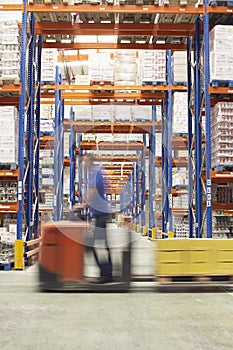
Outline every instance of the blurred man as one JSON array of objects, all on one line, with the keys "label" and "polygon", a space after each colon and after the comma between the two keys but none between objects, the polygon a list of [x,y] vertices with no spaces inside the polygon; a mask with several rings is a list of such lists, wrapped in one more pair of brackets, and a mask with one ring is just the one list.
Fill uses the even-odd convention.
[{"label": "blurred man", "polygon": [[[85,158],[88,175],[87,194],[87,198],[86,202],[89,207],[92,214],[92,217],[95,221],[93,243],[91,248],[93,251],[96,262],[100,269],[100,275],[99,282],[102,283],[112,282],[112,262],[109,248],[107,238],[107,230],[106,226],[110,216],[111,209],[110,204],[105,197],[105,187],[103,175],[103,171],[102,167],[95,164],[97,158],[93,155],[86,155]],[[102,249],[95,249],[97,244]]]}]

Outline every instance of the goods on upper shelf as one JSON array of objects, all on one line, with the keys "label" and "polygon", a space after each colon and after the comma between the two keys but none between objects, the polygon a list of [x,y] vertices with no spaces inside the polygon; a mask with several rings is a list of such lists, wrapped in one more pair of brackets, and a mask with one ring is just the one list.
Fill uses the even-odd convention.
[{"label": "goods on upper shelf", "polygon": [[173,82],[176,83],[186,83],[187,81],[187,53],[184,51],[174,51],[173,56]]},{"label": "goods on upper shelf", "polygon": [[136,55],[136,51],[134,50],[116,50],[115,53],[114,63],[115,65],[115,85],[136,85],[137,80],[137,76]]},{"label": "goods on upper shelf", "polygon": [[233,80],[233,61],[232,52],[233,30],[233,26],[227,25],[216,25],[210,32],[210,81],[217,80],[225,80],[230,81],[228,80]]},{"label": "goods on upper shelf", "polygon": [[93,83],[99,82],[112,83],[114,80],[114,65],[113,61],[112,61],[109,53],[97,53],[93,54],[89,54],[88,60],[89,66],[89,80],[90,84]]},{"label": "goods on upper shelf", "polygon": [[212,167],[216,167],[221,164],[226,164],[233,163],[233,117],[233,102],[219,102],[212,108],[211,113],[211,126],[212,134],[211,132],[212,150]]},{"label": "goods on upper shelf", "polygon": [[139,80],[139,84],[146,83],[155,82],[166,83],[166,51],[164,50],[151,50],[149,51],[139,51],[139,74],[138,78]]},{"label": "goods on upper shelf", "polygon": [[41,65],[41,81],[44,83],[51,83],[55,81],[55,68],[57,64],[57,50],[55,49],[47,49],[47,48],[42,50]]},{"label": "goods on upper shelf", "polygon": [[16,107],[8,106],[0,106],[0,129],[5,131],[0,133],[0,163],[18,163],[18,112]]},{"label": "goods on upper shelf", "polygon": [[19,83],[20,65],[20,61],[19,57],[20,51],[20,44],[21,36],[18,21],[14,20],[2,20],[1,18],[0,23],[0,80],[4,81],[9,80],[13,82]]},{"label": "goods on upper shelf", "polygon": [[187,93],[185,92],[174,92],[173,97],[173,133],[176,134],[183,134],[181,133],[187,134],[188,132],[188,106]]}]

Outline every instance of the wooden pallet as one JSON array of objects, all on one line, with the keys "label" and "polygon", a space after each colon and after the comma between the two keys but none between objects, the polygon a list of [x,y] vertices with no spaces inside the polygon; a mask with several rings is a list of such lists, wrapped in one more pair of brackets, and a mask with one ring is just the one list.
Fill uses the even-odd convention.
[{"label": "wooden pallet", "polygon": [[161,275],[162,276],[157,276],[156,281],[161,285],[178,285],[178,284],[182,285],[186,284],[187,285],[189,284],[190,286],[196,284],[220,284],[222,283],[227,284],[225,283],[233,284],[233,275],[193,275],[187,276],[177,275],[173,275],[169,276]]},{"label": "wooden pallet", "polygon": [[0,80],[0,86],[7,85],[19,85],[20,83],[20,79],[18,78],[7,78],[1,77]]},{"label": "wooden pallet", "polygon": [[[69,13],[53,13],[49,11],[45,11],[47,12],[40,13],[36,13],[35,16],[37,21],[40,22],[71,22],[72,20],[72,15]],[[60,4],[67,5],[68,7],[68,0],[29,0],[29,4],[46,4],[44,5]]]},{"label": "wooden pallet", "polygon": [[142,81],[142,86],[163,86],[167,85],[167,82],[165,81]]},{"label": "wooden pallet", "polygon": [[210,85],[214,87],[233,87],[233,80],[217,80],[215,79],[211,81]]}]

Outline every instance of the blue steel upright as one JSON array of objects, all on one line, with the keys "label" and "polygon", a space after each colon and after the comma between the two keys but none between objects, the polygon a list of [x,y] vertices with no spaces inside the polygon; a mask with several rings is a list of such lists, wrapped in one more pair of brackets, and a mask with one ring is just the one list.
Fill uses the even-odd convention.
[{"label": "blue steel upright", "polygon": [[80,203],[82,200],[82,149],[81,145],[82,139],[82,135],[80,134],[78,134],[77,139],[78,147],[79,151],[78,156],[78,199]]},{"label": "blue steel upright", "polygon": [[201,109],[202,102],[201,79],[201,51],[200,53],[201,48],[200,25],[200,21],[201,20],[197,19],[196,24],[196,29],[194,41],[194,59],[195,63],[194,78],[194,83],[195,115],[195,181],[196,189],[195,193],[196,223],[196,238],[201,238],[201,232],[203,216],[202,199],[202,184],[201,180],[202,174],[202,130],[201,126],[202,122],[202,107]]},{"label": "blue steel upright", "polygon": [[[155,188],[156,190],[155,182],[156,178],[154,177],[156,176],[155,171],[155,165],[156,145],[156,140],[155,125],[153,124],[151,128],[149,145],[149,236],[152,237],[152,229],[155,228],[155,212],[154,208],[155,196]],[[156,106],[152,106],[152,122],[156,122]]]},{"label": "blue steel upright", "polygon": [[35,88],[34,90],[35,82],[35,58],[36,40],[34,32],[34,15],[30,13],[30,34],[28,50],[28,87],[29,101],[27,111],[26,110],[27,116],[26,141],[26,179],[25,183],[26,191],[26,201],[25,205],[26,215],[26,240],[31,240],[33,232],[33,202],[34,168],[34,133],[35,119],[34,106]]},{"label": "blue steel upright", "polygon": [[168,211],[168,158],[168,151],[167,147],[168,143],[168,132],[167,113],[167,100],[163,101],[162,110],[162,231],[163,233],[167,233]]},{"label": "blue steel upright", "polygon": [[209,92],[210,78],[210,69],[209,46],[209,21],[208,4],[208,0],[204,0],[204,5],[206,9],[204,16],[204,67],[205,83],[204,87],[205,101],[206,127],[206,169],[205,173],[206,177],[206,228],[207,238],[212,238],[212,188],[210,172],[211,172],[211,129],[210,96]]},{"label": "blue steel upright", "polygon": [[171,232],[173,231],[173,227],[172,206],[172,167],[173,163],[172,146],[172,96],[172,88],[171,90],[172,82],[172,55],[170,50],[168,50],[167,53],[167,79],[169,88],[167,93],[168,111],[167,109],[168,115],[167,114],[168,122],[168,131],[167,129],[168,135],[168,139],[167,137],[168,142],[167,146],[168,156],[168,190],[167,188],[168,194],[168,219],[169,225],[168,229],[170,233]]},{"label": "blue steel upright", "polygon": [[146,139],[146,134],[143,134],[143,145],[141,157],[141,227],[143,230],[146,224],[146,214],[145,210],[146,202],[146,198],[145,194],[146,188],[145,171],[146,171],[145,166],[146,157],[145,157]]},{"label": "blue steel upright", "polygon": [[39,215],[39,169],[40,147],[40,103],[41,71],[41,64],[42,42],[42,38],[41,34],[38,38],[37,47],[37,79],[36,100],[36,121],[35,125],[36,137],[35,160],[35,194],[36,200],[35,204],[34,223],[34,235],[36,239],[38,237]]},{"label": "blue steel upright", "polygon": [[187,86],[188,90],[187,94],[188,102],[188,189],[189,187],[188,196],[188,210],[189,232],[189,237],[192,238],[193,236],[194,225],[193,214],[193,183],[192,185],[193,177],[193,173],[192,152],[192,141],[193,137],[192,122],[192,113],[190,109],[191,95],[192,85],[191,64],[191,39],[187,37]]},{"label": "blue steel upright", "polygon": [[70,144],[69,148],[70,164],[70,195],[69,195],[70,205],[72,208],[75,203],[75,178],[76,158],[76,152],[75,135],[74,128],[72,124],[72,123],[74,120],[74,114],[73,107],[71,107],[70,112],[70,119],[71,123],[70,130]]},{"label": "blue steel upright", "polygon": [[61,98],[61,90],[59,90],[59,86],[61,82],[61,77],[59,74],[58,67],[56,67],[56,80],[55,103],[55,132],[54,155],[54,221],[58,221],[62,219],[63,213],[63,187],[64,165],[64,102]]},{"label": "blue steel upright", "polygon": [[19,101],[19,122],[18,145],[18,165],[19,169],[18,192],[18,200],[17,223],[17,239],[22,241],[23,225],[24,201],[24,128],[25,118],[26,96],[26,63],[27,41],[27,1],[23,0],[22,26],[21,44],[21,48],[20,53],[21,53],[20,64],[20,81],[21,87]]},{"label": "blue steel upright", "polygon": [[140,224],[140,220],[139,213],[140,213],[139,208],[140,203],[139,188],[140,169],[139,160],[139,151],[137,151],[138,160],[136,161],[135,168],[135,175],[136,181],[135,192],[136,190],[135,196],[136,214],[136,224],[138,225]]},{"label": "blue steel upright", "polygon": [[130,203],[130,214],[132,218],[132,223],[134,220],[134,202],[135,198],[134,187],[134,169],[132,169],[130,176],[130,183],[131,189],[130,194],[131,192]]}]

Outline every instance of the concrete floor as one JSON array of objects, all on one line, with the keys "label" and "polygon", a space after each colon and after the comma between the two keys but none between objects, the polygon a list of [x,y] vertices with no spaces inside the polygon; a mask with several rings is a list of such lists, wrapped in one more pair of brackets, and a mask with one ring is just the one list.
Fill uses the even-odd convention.
[{"label": "concrete floor", "polygon": [[[134,350],[138,349],[169,350],[233,350],[233,294],[220,289],[220,293],[189,293],[165,294],[153,292],[117,293],[112,294],[78,293],[39,293],[37,279],[38,279],[37,266],[33,266],[24,271],[0,271],[0,320],[1,324],[0,339],[0,350],[67,350],[90,350],[94,349],[107,350]],[[144,238],[139,237],[135,245],[138,249],[134,252],[138,267],[134,263],[134,269],[138,271],[151,272],[153,268],[153,243]]]}]

